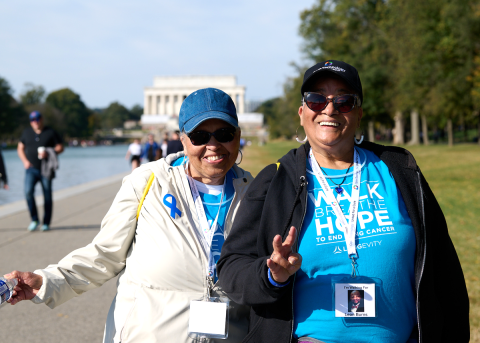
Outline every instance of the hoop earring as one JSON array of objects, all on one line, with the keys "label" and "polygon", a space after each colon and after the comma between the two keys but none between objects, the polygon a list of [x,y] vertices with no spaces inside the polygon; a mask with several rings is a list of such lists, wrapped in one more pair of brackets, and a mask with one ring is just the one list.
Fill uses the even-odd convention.
[{"label": "hoop earring", "polygon": [[363,142],[364,138],[364,136],[362,133],[360,140],[357,140],[355,135],[354,137],[354,142],[358,145],[359,145]]},{"label": "hoop earring", "polygon": [[300,140],[298,137],[298,128],[300,127],[297,127],[296,132],[296,141],[301,144],[303,144],[309,139],[307,138],[309,137],[305,136],[304,140]]},{"label": "hoop earring", "polygon": [[[239,148],[239,152],[241,157],[240,162],[236,163],[238,162],[235,162],[236,165],[242,164],[241,163],[243,160],[243,154],[241,150]],[[238,154],[237,156],[237,161],[238,159]]]}]

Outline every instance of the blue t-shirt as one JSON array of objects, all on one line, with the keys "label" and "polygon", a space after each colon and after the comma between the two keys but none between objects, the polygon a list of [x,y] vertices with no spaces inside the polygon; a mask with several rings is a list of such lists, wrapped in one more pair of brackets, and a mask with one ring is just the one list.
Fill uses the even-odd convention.
[{"label": "blue t-shirt", "polygon": [[[349,276],[351,272],[351,262],[348,258],[343,229],[328,201],[307,159],[307,172],[308,190],[307,209],[299,240],[299,252],[303,258],[302,266],[296,276],[294,291],[294,337],[312,337],[329,343],[350,341],[361,342],[406,342],[416,322],[416,311],[414,291],[414,260],[416,241],[413,227],[401,195],[387,166],[372,152],[356,147],[360,155],[362,168],[356,239],[358,271],[359,275],[377,280],[378,287],[376,293],[376,318],[352,318],[336,317],[333,308],[332,277]],[[344,192],[340,195],[335,194],[344,214],[348,214],[352,190],[353,168],[351,168],[343,184]],[[343,179],[347,170],[323,169],[338,185]],[[336,185],[326,177],[332,189]]]},{"label": "blue t-shirt", "polygon": [[[225,192],[217,222],[217,226],[212,240],[211,249],[216,265],[220,257],[221,251],[225,238],[224,233],[225,220],[235,192],[233,185],[233,180],[236,176],[232,168],[227,173],[225,179]],[[221,188],[216,191],[212,189],[208,190],[206,185],[197,185],[198,191],[204,207],[205,212],[209,225],[211,226],[219,210],[221,198]],[[185,164],[188,158],[179,158],[172,163],[172,166],[177,166]],[[214,279],[215,283],[218,279],[216,268],[215,271]],[[213,188],[217,187],[209,187]]]}]

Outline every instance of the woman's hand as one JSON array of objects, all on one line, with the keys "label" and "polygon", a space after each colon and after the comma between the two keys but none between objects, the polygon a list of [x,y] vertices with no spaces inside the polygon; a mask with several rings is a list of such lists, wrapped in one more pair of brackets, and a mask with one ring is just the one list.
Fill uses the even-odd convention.
[{"label": "woman's hand", "polygon": [[39,275],[29,272],[12,271],[12,272],[3,276],[8,279],[12,279],[17,278],[18,282],[17,286],[15,286],[12,297],[7,301],[13,305],[23,300],[29,300],[33,299],[40,289],[43,283],[43,277]]},{"label": "woman's hand", "polygon": [[292,251],[292,247],[296,239],[296,229],[292,226],[290,229],[289,234],[283,243],[280,235],[275,236],[272,244],[274,250],[271,256],[267,261],[267,265],[270,269],[273,279],[277,282],[282,283],[287,281],[290,276],[300,269],[302,261],[301,255]]}]

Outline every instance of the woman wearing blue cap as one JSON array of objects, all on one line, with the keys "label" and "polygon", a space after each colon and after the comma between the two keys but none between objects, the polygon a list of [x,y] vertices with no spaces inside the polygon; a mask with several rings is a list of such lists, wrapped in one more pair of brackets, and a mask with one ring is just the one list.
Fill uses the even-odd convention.
[{"label": "woman wearing blue cap", "polygon": [[[103,342],[190,342],[202,340],[213,342],[228,335],[227,342],[240,342],[247,328],[248,308],[232,303],[228,304],[221,290],[215,285],[217,280],[216,265],[224,241],[229,233],[240,203],[252,179],[252,175],[235,165],[239,149],[240,131],[235,107],[230,97],[221,90],[210,88],[193,92],[183,103],[178,117],[184,151],[141,166],[124,179],[122,186],[103,222],[101,230],[92,243],[69,254],[57,264],[32,273],[14,271],[6,276],[20,280],[11,304],[27,299],[53,308],[74,297],[99,286],[119,274],[117,293],[109,312]],[[229,328],[225,325],[230,316]]]}]

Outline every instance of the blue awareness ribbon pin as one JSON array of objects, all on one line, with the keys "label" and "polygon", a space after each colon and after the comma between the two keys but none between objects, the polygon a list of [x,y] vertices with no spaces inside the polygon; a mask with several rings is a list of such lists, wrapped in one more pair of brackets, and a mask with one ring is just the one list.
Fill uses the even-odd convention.
[{"label": "blue awareness ribbon pin", "polygon": [[[182,213],[176,206],[177,203],[176,198],[172,195],[170,194],[166,194],[163,199],[163,203],[169,208],[170,208],[170,215],[174,220],[176,215],[177,213],[180,217]],[[168,198],[172,199],[169,201],[167,201]]]}]

